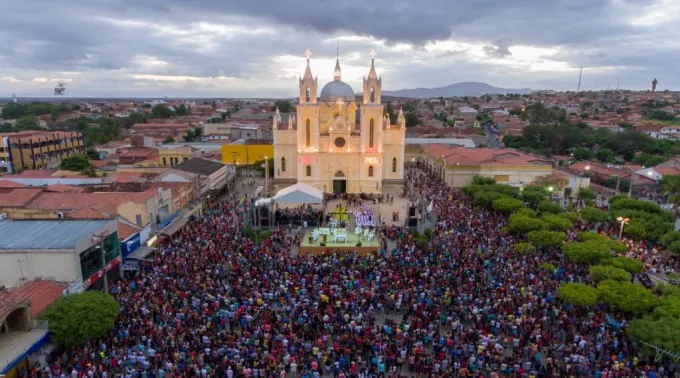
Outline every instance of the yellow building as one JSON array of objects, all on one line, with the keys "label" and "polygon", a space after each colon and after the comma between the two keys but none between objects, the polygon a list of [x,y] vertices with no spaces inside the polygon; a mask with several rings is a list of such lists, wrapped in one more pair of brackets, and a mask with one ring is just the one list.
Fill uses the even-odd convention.
[{"label": "yellow building", "polygon": [[481,148],[477,149],[461,147],[449,147],[441,145],[428,145],[422,149],[422,155],[416,159],[416,165],[441,178],[451,187],[463,187],[471,184],[475,176],[489,177],[494,179],[498,183],[521,187],[531,183],[538,177],[552,174],[552,161],[520,152],[514,149],[497,149]]},{"label": "yellow building", "polygon": [[383,183],[403,181],[405,125],[404,115],[400,109],[397,125],[391,125],[381,102],[381,80],[376,74],[373,58],[368,75],[363,82],[363,96],[361,106],[357,103],[355,94],[351,87],[342,81],[339,60],[336,60],[334,80],[325,85],[317,99],[317,80],[311,73],[308,51],[306,71],[299,82],[299,102],[296,121],[291,116],[287,125],[282,124],[278,108],[273,121],[275,182],[304,183],[315,187],[325,192],[345,193],[381,193]]},{"label": "yellow building", "polygon": [[274,146],[270,144],[231,144],[227,145],[222,145],[221,148],[222,163],[228,165],[244,166],[252,164],[259,161],[265,160],[266,157],[271,160],[274,155]]},{"label": "yellow building", "polygon": [[197,157],[199,150],[193,147],[189,146],[183,146],[173,147],[163,146],[159,148],[159,165],[163,167],[175,166],[194,157]]},{"label": "yellow building", "polygon": [[84,140],[82,134],[75,132],[21,131],[23,132],[0,134],[0,174],[11,173],[26,169],[58,169],[61,159],[79,154],[85,154]]}]

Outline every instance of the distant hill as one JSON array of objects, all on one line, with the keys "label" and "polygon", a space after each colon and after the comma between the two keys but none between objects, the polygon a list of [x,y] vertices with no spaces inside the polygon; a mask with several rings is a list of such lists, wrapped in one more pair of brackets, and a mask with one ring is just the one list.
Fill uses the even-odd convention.
[{"label": "distant hill", "polygon": [[434,88],[425,88],[405,89],[394,91],[384,91],[381,93],[385,96],[415,98],[427,98],[448,97],[481,96],[487,94],[506,94],[510,93],[527,94],[531,93],[531,89],[526,88],[522,89],[508,89],[495,87],[485,83],[475,82],[461,82],[442,87]]}]

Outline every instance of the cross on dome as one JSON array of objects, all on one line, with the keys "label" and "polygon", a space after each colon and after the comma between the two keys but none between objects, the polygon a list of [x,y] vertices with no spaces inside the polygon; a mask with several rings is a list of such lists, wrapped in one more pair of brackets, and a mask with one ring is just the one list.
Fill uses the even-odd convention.
[{"label": "cross on dome", "polygon": [[343,98],[338,98],[336,102],[336,105],[341,109],[343,106],[345,102],[344,102]]},{"label": "cross on dome", "polygon": [[371,49],[369,53],[369,54],[371,57],[371,59],[374,59],[376,55],[376,51],[375,49]]},{"label": "cross on dome", "polygon": [[312,54],[312,53],[310,49],[306,49],[305,54],[306,58],[309,59],[310,59],[310,58]]}]

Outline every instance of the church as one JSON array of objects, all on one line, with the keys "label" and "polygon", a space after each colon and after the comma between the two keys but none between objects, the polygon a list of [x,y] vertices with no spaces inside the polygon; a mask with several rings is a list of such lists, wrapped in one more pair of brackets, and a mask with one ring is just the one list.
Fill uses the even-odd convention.
[{"label": "church", "polygon": [[307,49],[307,66],[303,77],[299,79],[299,102],[295,116],[290,115],[287,125],[283,123],[278,108],[273,120],[274,166],[275,183],[284,184],[305,183],[327,193],[381,193],[384,183],[403,183],[404,163],[405,119],[401,108],[395,125],[391,124],[381,102],[381,79],[377,76],[372,56],[368,77],[363,78],[363,94],[359,104],[352,88],[342,80],[339,58],[335,61],[334,80],[328,83],[318,93],[317,78],[312,75],[310,64],[310,53]]}]

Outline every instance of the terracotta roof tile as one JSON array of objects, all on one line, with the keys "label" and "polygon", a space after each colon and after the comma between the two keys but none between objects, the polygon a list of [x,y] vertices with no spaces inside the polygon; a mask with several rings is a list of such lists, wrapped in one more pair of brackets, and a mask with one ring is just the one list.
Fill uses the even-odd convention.
[{"label": "terracotta roof tile", "polygon": [[83,191],[83,188],[82,188],[75,186],[60,184],[54,184],[52,185],[48,185],[45,189],[46,191],[51,192],[60,192],[75,193],[79,193]]},{"label": "terracotta roof tile", "polygon": [[0,207],[21,207],[26,205],[43,191],[40,189],[15,189],[7,193],[0,196]]},{"label": "terracotta roof tile", "polygon": [[653,168],[653,169],[660,174],[665,176],[666,175],[680,175],[680,169],[674,168],[676,167],[666,166],[657,166]]},{"label": "terracotta roof tile", "polygon": [[72,212],[68,214],[68,219],[109,219],[113,217],[102,212],[92,208],[84,208]]},{"label": "terracotta roof tile", "polygon": [[8,290],[6,291],[0,292],[0,318],[3,318],[14,310],[22,305],[29,300],[28,296],[24,293],[17,292],[16,290]]},{"label": "terracotta roof tile", "polygon": [[136,233],[139,232],[140,228],[137,228],[119,220],[118,223],[118,232],[119,238],[120,240],[124,240]]},{"label": "terracotta roof tile", "polygon": [[0,180],[0,188],[15,188],[13,189],[19,188],[23,188],[27,187],[26,185],[19,183],[13,181],[9,179],[4,179],[6,180]]},{"label": "terracotta roof tile", "polygon": [[38,280],[27,284],[16,290],[18,292],[27,296],[30,301],[31,311],[34,318],[63,296],[63,292],[67,286],[62,284],[44,280]]}]

